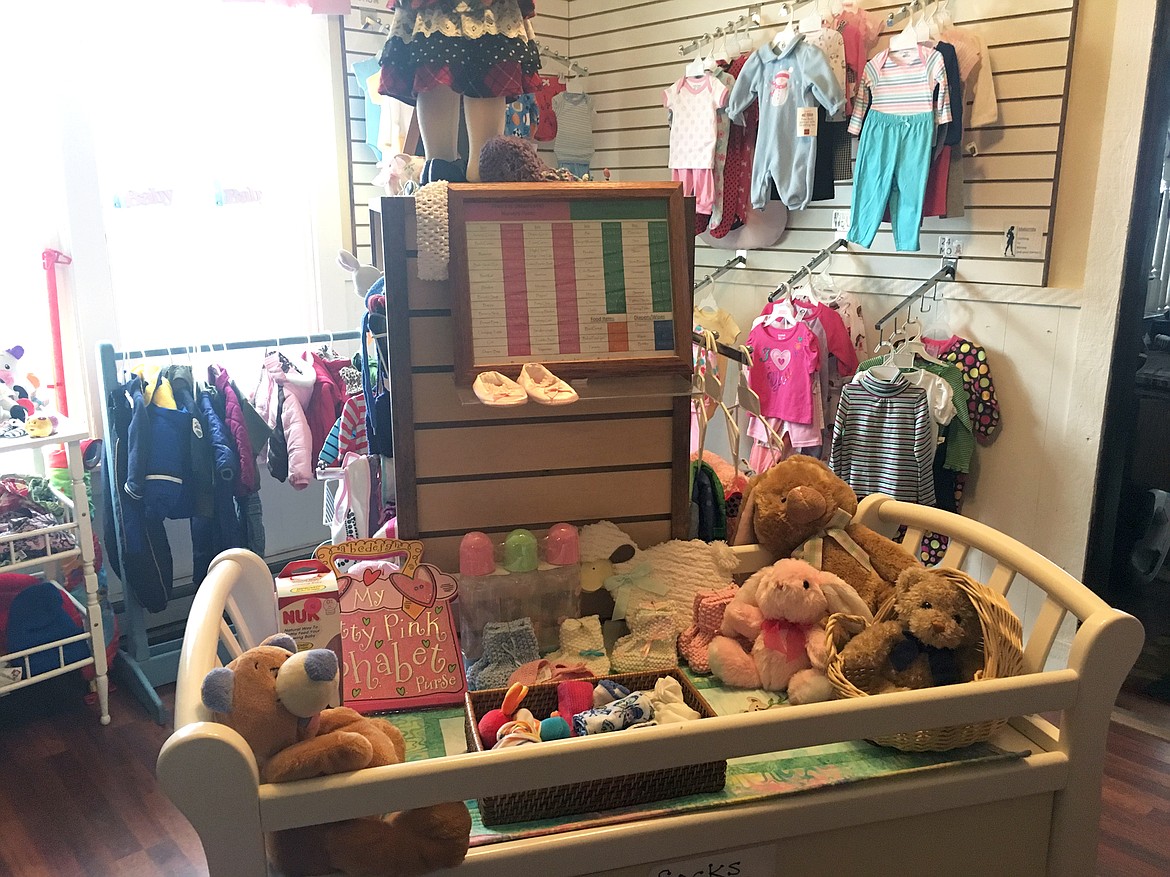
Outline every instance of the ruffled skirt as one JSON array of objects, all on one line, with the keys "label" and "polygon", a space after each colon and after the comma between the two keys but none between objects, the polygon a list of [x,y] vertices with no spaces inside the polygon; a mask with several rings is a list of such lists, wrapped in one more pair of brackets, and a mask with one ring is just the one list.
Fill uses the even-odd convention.
[{"label": "ruffled skirt", "polygon": [[525,15],[532,7],[528,1],[522,9],[521,0],[496,0],[484,9],[478,3],[444,2],[416,9],[396,8],[388,39],[381,53],[380,93],[413,105],[419,93],[444,85],[468,97],[505,97],[534,92],[539,88],[540,57],[532,29]]}]

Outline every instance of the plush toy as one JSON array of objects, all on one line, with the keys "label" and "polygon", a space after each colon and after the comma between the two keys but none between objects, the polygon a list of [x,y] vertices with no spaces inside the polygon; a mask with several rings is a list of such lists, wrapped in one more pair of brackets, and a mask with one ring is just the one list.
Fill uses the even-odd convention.
[{"label": "plush toy", "polygon": [[0,352],[0,383],[4,384],[11,388],[16,385],[17,363],[25,354],[24,348],[18,345]]},{"label": "plush toy", "polygon": [[859,689],[871,694],[936,686],[971,681],[984,666],[983,636],[980,618],[972,602],[948,571],[911,568],[903,572],[897,579],[893,619],[871,624],[848,641],[841,650],[841,669],[846,679]]},{"label": "plush toy", "polygon": [[[256,759],[262,782],[284,782],[403,762],[406,748],[401,731],[385,720],[367,718],[348,708],[325,709],[338,690],[338,666],[335,654],[326,648],[297,652],[293,638],[281,633],[242,654],[225,667],[213,669],[204,679],[201,699],[216,721],[233,728],[247,741]],[[471,823],[466,806],[460,802],[440,804],[382,817],[374,816],[275,832],[268,836],[268,853],[274,865],[286,875],[307,875],[334,872],[405,877],[460,864],[468,848]]]},{"label": "plush toy", "polygon": [[363,265],[357,257],[347,250],[341,249],[338,253],[338,264],[349,274],[354,285],[354,292],[360,297],[365,299],[373,286],[382,276],[382,271],[377,267],[370,265]]},{"label": "plush toy", "polygon": [[423,157],[401,153],[393,156],[381,163],[379,172],[373,180],[371,185],[384,187],[386,194],[391,196],[404,195],[412,195],[418,189],[425,161]]},{"label": "plush toy", "polygon": [[484,144],[480,154],[479,167],[482,182],[502,182],[513,183],[536,182],[571,182],[579,179],[565,169],[553,169],[545,165],[537,153],[534,144],[522,138],[501,135],[490,139]]},{"label": "plush toy", "polygon": [[904,569],[920,565],[914,557],[891,540],[862,525],[851,522],[857,508],[857,497],[850,487],[822,462],[810,456],[796,454],[752,479],[745,497],[735,544],[758,543],[779,557],[799,557],[845,581],[865,600],[872,613],[892,594],[893,582]]},{"label": "plush toy", "polygon": [[[833,690],[825,674],[828,659],[825,623],[829,615],[838,611],[871,619],[867,606],[854,589],[834,575],[817,569],[803,561],[785,558],[751,576],[725,610],[721,635],[714,638],[708,648],[708,658],[712,672],[730,686],[740,688],[760,688],[771,691],[787,691],[789,703],[796,704],[831,700]],[[753,644],[749,654],[735,637],[742,637]]]}]

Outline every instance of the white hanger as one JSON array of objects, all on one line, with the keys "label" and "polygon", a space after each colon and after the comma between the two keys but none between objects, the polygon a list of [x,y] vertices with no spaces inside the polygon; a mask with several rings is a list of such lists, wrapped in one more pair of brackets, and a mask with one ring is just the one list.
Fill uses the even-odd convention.
[{"label": "white hanger", "polygon": [[797,32],[794,21],[794,9],[788,4],[784,4],[781,9],[787,13],[787,21],[785,27],[774,36],[771,45],[776,49],[785,50],[797,36]]},{"label": "white hanger", "polygon": [[920,0],[920,12],[918,20],[915,25],[915,33],[919,44],[932,40],[930,18],[927,14],[926,7],[926,0]]},{"label": "white hanger", "polygon": [[824,22],[820,7],[820,0],[807,5],[805,13],[800,17],[798,28],[799,32],[803,34],[809,34],[816,33],[824,28]]},{"label": "white hanger", "polygon": [[[713,66],[717,66],[721,62],[726,62],[730,60],[727,44],[728,34],[726,30],[721,33],[721,37],[718,50],[712,52],[711,57],[713,62]],[[727,26],[730,28],[732,24],[730,21]]]},{"label": "white hanger", "polygon": [[810,286],[818,287],[817,291],[821,300],[825,303],[831,305],[840,300],[841,294],[830,272],[833,255],[831,252],[824,262],[823,267],[819,273],[810,275]]},{"label": "white hanger", "polygon": [[940,5],[940,0],[935,0],[932,8],[930,12],[927,16],[927,22],[930,35],[930,39],[936,41],[940,38],[942,29],[940,25],[938,17]]},{"label": "white hanger", "polygon": [[687,77],[698,77],[703,76],[706,72],[705,60],[702,51],[702,43],[708,36],[705,34],[696,41],[697,45],[696,54],[695,58],[687,65],[685,73]]},{"label": "white hanger", "polygon": [[743,24],[742,33],[737,27],[737,46],[739,54],[745,54],[753,51],[754,45],[750,34],[751,20],[745,18]]},{"label": "white hanger", "polygon": [[949,0],[939,0],[934,13],[934,17],[938,24],[941,31],[944,31],[955,25],[949,11]]},{"label": "white hanger", "polygon": [[890,40],[889,49],[892,52],[903,51],[916,48],[918,44],[917,32],[914,23],[914,15],[913,11],[916,0],[911,0],[910,6],[910,10],[905,28],[899,33],[894,35]]}]

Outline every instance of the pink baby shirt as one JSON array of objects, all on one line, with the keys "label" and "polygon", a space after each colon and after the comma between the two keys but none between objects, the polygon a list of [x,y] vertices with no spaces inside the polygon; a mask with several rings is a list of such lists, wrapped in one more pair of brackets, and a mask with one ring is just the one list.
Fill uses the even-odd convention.
[{"label": "pink baby shirt", "polygon": [[806,323],[800,322],[790,328],[762,323],[752,329],[748,340],[752,351],[752,361],[749,378],[751,388],[759,396],[762,415],[800,424],[812,424],[814,402],[810,377],[820,366],[820,353],[815,335]]}]

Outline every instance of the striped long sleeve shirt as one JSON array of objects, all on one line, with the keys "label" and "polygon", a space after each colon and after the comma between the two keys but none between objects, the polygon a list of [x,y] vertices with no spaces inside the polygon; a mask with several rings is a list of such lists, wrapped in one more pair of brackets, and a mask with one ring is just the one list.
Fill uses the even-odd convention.
[{"label": "striped long sleeve shirt", "polygon": [[900,377],[893,381],[883,381],[865,373],[858,382],[846,386],[843,390],[836,418],[829,462],[830,468],[849,485],[860,498],[873,493],[883,493],[900,500],[932,506],[936,503],[932,465],[935,451],[931,425],[931,414],[925,391]]},{"label": "striped long sleeve shirt", "polygon": [[853,111],[848,130],[855,135],[860,134],[866,114],[871,110],[894,115],[910,115],[933,112],[937,126],[952,121],[948,83],[943,56],[933,49],[919,45],[917,51],[907,59],[900,58],[898,53],[883,51],[866,64],[853,103]]}]

